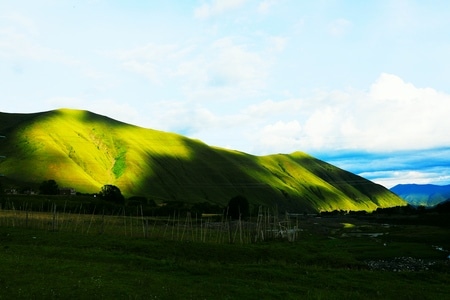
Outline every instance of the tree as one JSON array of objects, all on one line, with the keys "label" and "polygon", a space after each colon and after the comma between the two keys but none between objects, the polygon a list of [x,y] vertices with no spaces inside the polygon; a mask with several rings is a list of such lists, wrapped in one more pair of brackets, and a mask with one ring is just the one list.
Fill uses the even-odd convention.
[{"label": "tree", "polygon": [[59,193],[59,189],[58,185],[55,180],[51,179],[42,182],[39,188],[40,194],[47,195],[56,195]]},{"label": "tree", "polygon": [[216,204],[214,204],[207,202],[200,202],[192,205],[190,211],[192,212],[191,213],[200,215],[204,213],[213,214],[219,214],[223,212],[223,208]]},{"label": "tree", "polygon": [[5,190],[3,186],[1,179],[0,182],[0,196],[4,195],[5,194]]},{"label": "tree", "polygon": [[104,185],[99,193],[99,196],[104,200],[120,204],[124,204],[124,197],[121,192],[119,188],[116,186],[108,184],[109,185]]},{"label": "tree", "polygon": [[234,196],[228,203],[227,212],[228,216],[232,219],[244,219],[248,217],[250,212],[249,203],[247,199],[243,196]]},{"label": "tree", "polygon": [[438,204],[435,208],[435,210],[439,213],[450,213],[450,199],[447,199],[447,200]]},{"label": "tree", "polygon": [[152,199],[147,199],[146,197],[142,196],[133,196],[127,199],[127,205],[130,206],[139,206],[141,205],[151,207],[155,207],[157,206],[154,200]]}]

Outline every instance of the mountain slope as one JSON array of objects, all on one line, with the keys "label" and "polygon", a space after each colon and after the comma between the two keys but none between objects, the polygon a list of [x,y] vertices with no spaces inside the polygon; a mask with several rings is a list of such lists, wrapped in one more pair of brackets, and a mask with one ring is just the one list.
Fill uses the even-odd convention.
[{"label": "mountain slope", "polygon": [[0,114],[0,133],[8,137],[0,143],[0,153],[8,157],[0,162],[0,170],[7,178],[24,182],[39,183],[47,179],[55,179],[60,186],[71,186],[82,192],[96,192],[105,184],[113,184],[119,187],[126,196],[141,195],[154,199],[158,203],[169,201],[201,202],[206,201],[221,205],[226,204],[230,198],[239,194],[246,196],[253,205],[263,205],[294,211],[371,210],[381,207],[405,205],[404,201],[388,190],[365,179],[300,152],[263,156],[255,156],[244,153],[209,146],[199,141],[176,134],[141,128],[85,111],[63,109],[32,114]]},{"label": "mountain slope", "polygon": [[417,206],[434,206],[450,198],[450,185],[444,185],[444,186],[429,184],[400,184],[391,188],[392,193],[393,192],[408,202],[409,204]]}]

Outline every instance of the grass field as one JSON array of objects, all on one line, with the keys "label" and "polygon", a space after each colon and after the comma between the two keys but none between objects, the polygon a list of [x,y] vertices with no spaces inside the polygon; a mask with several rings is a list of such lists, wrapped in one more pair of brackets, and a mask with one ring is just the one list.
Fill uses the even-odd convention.
[{"label": "grass field", "polygon": [[164,222],[154,226],[160,235],[143,233],[141,220],[137,218],[133,227],[126,217],[116,224],[106,222],[111,230],[99,230],[106,225],[91,215],[79,215],[80,223],[63,221],[60,213],[58,225],[53,225],[55,214],[34,215],[44,227],[32,226],[30,214],[21,213],[2,210],[0,214],[0,299],[448,299],[450,292],[450,270],[448,259],[450,244],[448,228],[423,225],[380,224],[367,218],[358,219],[345,216],[325,218],[305,217],[295,221],[299,228],[298,237],[294,242],[274,237],[263,242],[244,243],[237,239],[232,243],[227,239],[199,239],[192,233],[199,232],[198,221],[190,233],[182,235],[185,219],[178,224],[172,222],[165,235],[161,235]]}]

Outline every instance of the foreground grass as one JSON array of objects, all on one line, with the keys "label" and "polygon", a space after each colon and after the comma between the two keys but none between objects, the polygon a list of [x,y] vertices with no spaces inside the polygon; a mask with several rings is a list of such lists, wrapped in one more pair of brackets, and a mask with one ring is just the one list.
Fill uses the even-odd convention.
[{"label": "foreground grass", "polygon": [[[369,270],[364,262],[368,259],[402,256],[408,251],[407,255],[431,259],[442,259],[442,254],[426,245],[429,241],[418,237],[410,242],[403,239],[401,232],[394,232],[387,247],[378,240],[350,238],[340,239],[306,232],[300,241],[293,243],[282,241],[254,244],[225,244],[170,241],[162,239],[148,239],[109,235],[89,235],[72,232],[55,232],[43,230],[0,227],[0,299],[231,299],[394,299],[445,299],[450,293],[450,271],[444,267],[418,272],[390,272]],[[447,232],[436,229],[435,235],[444,243]],[[408,228],[406,235],[411,234]]]}]

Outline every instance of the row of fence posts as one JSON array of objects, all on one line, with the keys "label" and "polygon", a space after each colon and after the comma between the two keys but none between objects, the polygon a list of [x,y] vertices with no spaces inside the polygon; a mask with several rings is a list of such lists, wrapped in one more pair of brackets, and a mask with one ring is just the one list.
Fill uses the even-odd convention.
[{"label": "row of fence posts", "polygon": [[260,207],[256,218],[232,220],[225,215],[205,218],[196,214],[194,218],[190,212],[183,216],[176,212],[166,218],[144,216],[142,206],[137,207],[136,215],[126,215],[124,209],[113,215],[105,215],[104,211],[96,214],[95,210],[89,214],[85,214],[81,204],[78,211],[67,212],[65,206],[62,212],[58,211],[56,204],[52,204],[47,212],[43,211],[33,211],[31,206],[26,205],[22,208],[16,209],[13,202],[9,202],[2,208],[0,204],[0,215],[3,219],[0,225],[5,226],[45,229],[52,231],[65,231],[80,232],[86,234],[110,234],[130,236],[140,236],[144,238],[161,238],[180,241],[191,241],[225,243],[253,243],[276,239],[284,239],[290,241],[297,241],[299,235],[298,216],[295,221],[287,214],[282,218],[265,208]]}]

